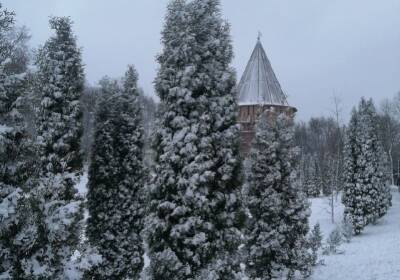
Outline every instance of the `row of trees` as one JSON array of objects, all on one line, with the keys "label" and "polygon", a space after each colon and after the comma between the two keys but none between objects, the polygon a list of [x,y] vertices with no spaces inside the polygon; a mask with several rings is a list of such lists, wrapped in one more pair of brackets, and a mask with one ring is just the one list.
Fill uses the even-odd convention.
[{"label": "row of trees", "polygon": [[[381,104],[379,112],[375,107],[372,101],[361,100],[358,110],[353,110],[351,122],[347,127],[340,125],[338,114],[338,104],[336,99],[335,118],[313,118],[307,123],[300,123],[296,125],[296,143],[301,147],[300,181],[306,194],[310,197],[329,196],[330,212],[334,223],[334,201],[342,190],[343,192],[343,201],[346,207],[345,215],[348,223],[352,224],[357,235],[368,224],[375,221],[386,213],[390,203],[390,193],[388,188],[389,184],[395,185],[398,177],[399,146],[398,137],[400,130],[400,120],[397,113],[399,98],[395,97],[392,101],[386,100]],[[368,161],[372,166],[365,166]],[[364,189],[356,192],[356,188]],[[373,156],[375,162],[371,163]],[[356,150],[355,146],[360,146]],[[375,214],[367,213],[369,211]]]},{"label": "row of trees", "polygon": [[[312,195],[331,194],[343,186],[346,219],[352,222],[355,233],[360,233],[363,227],[384,215],[390,205],[390,194],[385,184],[383,149],[378,127],[379,120],[371,101],[362,101],[347,130],[343,152],[342,130],[337,119],[315,119],[307,126],[295,128],[292,117],[283,115],[271,117],[271,112],[261,115],[249,159],[245,188],[238,142],[236,83],[235,72],[230,66],[233,54],[228,24],[222,20],[218,0],[174,0],[169,4],[162,37],[163,50],[157,59],[160,65],[155,84],[160,101],[153,139],[154,166],[149,167],[146,163],[150,124],[145,121],[152,113],[143,111],[142,106],[146,101],[137,85],[138,75],[133,66],[129,66],[122,80],[102,79],[99,88],[85,89],[81,52],[76,43],[69,18],[52,18],[49,25],[56,32],[40,49],[35,59],[36,71],[29,71],[24,51],[14,52],[7,48],[25,50],[26,35],[13,42],[19,32],[14,25],[14,14],[4,9],[0,15],[0,41],[5,47],[1,49],[0,88],[1,95],[0,206],[0,277],[15,279],[139,279],[144,267],[144,251],[149,255],[150,264],[144,274],[151,279],[241,279],[246,275],[254,279],[293,278],[296,274],[309,275],[316,258],[307,236],[309,208],[303,189]],[[89,161],[89,180],[87,197],[80,197],[75,187],[83,170],[84,150]],[[302,158],[314,157],[301,167],[304,172],[303,188],[298,183],[298,151],[294,142],[302,140]],[[330,159],[335,162],[334,189],[325,181],[331,171],[326,170]]]},{"label": "row of trees", "polygon": [[[341,124],[340,107],[337,99],[335,97],[335,106],[333,117],[320,117],[312,118],[307,122],[300,122],[295,125],[295,137],[296,145],[301,149],[301,156],[299,173],[303,188],[309,197],[328,196],[334,193],[341,191],[343,187],[344,155],[344,143],[346,136],[346,126]],[[392,99],[385,99],[376,110],[376,128],[378,137],[382,145],[383,152],[387,158],[387,163],[384,170],[385,176],[390,184],[394,185],[398,184],[400,168],[400,136],[400,93]]]},{"label": "row of trees", "polygon": [[[252,278],[271,279],[284,275],[291,280],[297,271],[306,276],[310,274],[310,264],[315,262],[315,255],[310,255],[307,236],[309,211],[307,201],[297,182],[297,152],[292,118],[285,116],[276,116],[276,121],[271,122],[267,114],[261,116],[250,156],[246,191],[242,194],[241,187],[243,181],[237,143],[239,137],[236,125],[236,98],[234,94],[235,78],[230,65],[232,54],[228,26],[220,19],[219,2],[199,0],[188,3],[176,0],[169,5],[162,41],[164,48],[158,59],[160,66],[155,85],[161,102],[154,143],[155,159],[154,173],[149,176],[149,185],[146,189],[145,201],[138,199],[141,183],[149,174],[143,167],[143,159],[137,149],[143,146],[139,114],[133,107],[126,109],[123,104],[137,104],[136,100],[125,103],[120,99],[127,91],[126,85],[106,87],[113,92],[106,101],[110,108],[98,110],[90,176],[88,201],[90,217],[88,221],[88,237],[106,259],[100,266],[93,268],[90,275],[100,279],[115,276],[138,277],[143,265],[141,231],[148,248],[151,263],[145,274],[151,279],[233,279],[243,277],[239,262],[246,263],[245,273]],[[363,227],[383,216],[390,205],[390,193],[385,182],[385,156],[377,124],[379,119],[371,102],[362,101],[356,118],[361,125],[351,125],[345,130],[339,123],[338,110],[335,118],[312,119],[304,135],[303,160],[311,156],[307,166],[303,164],[306,189],[309,195],[331,194],[344,189],[345,219],[351,223],[356,234],[360,233]],[[297,140],[302,138],[300,125],[297,131]],[[114,112],[126,112],[125,118]],[[130,168],[123,168],[114,162],[121,163]],[[310,138],[307,134],[308,128],[312,132]],[[129,70],[124,80],[129,80]]]},{"label": "row of trees", "polygon": [[334,117],[320,117],[316,118],[312,118],[307,123],[303,122],[296,123],[295,134],[296,144],[300,147],[301,153],[300,169],[299,171],[302,185],[304,190],[309,197],[328,196],[340,190],[342,185],[343,157],[343,142],[345,133],[345,129]]},{"label": "row of trees", "polygon": [[[110,162],[132,172],[141,172],[136,165],[141,159],[143,150],[139,142],[150,138],[151,120],[154,116],[155,104],[151,99],[146,98],[136,85],[137,75],[133,67],[129,67],[122,90],[117,82],[106,78],[101,82],[102,88],[84,87],[84,71],[81,59],[81,52],[76,43],[76,39],[71,29],[72,23],[69,18],[52,18],[49,24],[55,33],[38,51],[34,58],[34,69],[29,68],[31,54],[27,45],[29,37],[26,29],[15,26],[15,14],[0,6],[0,55],[1,59],[0,76],[0,269],[1,278],[24,279],[79,279],[87,269],[100,260],[94,248],[102,248],[98,241],[84,242],[86,236],[92,241],[93,226],[85,230],[84,210],[87,206],[84,202],[84,198],[78,195],[75,187],[83,170],[83,161],[90,156],[89,150],[93,141],[94,112],[98,115],[96,123],[100,124],[105,115],[108,119],[110,114],[94,108],[114,110],[112,114],[127,122],[124,129],[132,134],[130,138],[127,134],[125,139],[115,131],[110,131],[109,138],[132,163],[126,162]],[[132,182],[137,186],[144,186],[144,181],[128,177],[124,183],[128,191],[133,187]],[[144,130],[139,134],[142,118],[135,115],[143,113],[140,109],[142,105],[152,110],[143,115]],[[144,196],[135,193],[125,199],[138,199]],[[115,188],[121,189],[123,184],[114,180]],[[109,125],[106,129],[118,124],[105,121],[104,125]],[[124,206],[140,207],[128,201]],[[94,156],[107,150],[95,150]],[[92,164],[91,173],[95,173],[96,165]],[[102,168],[111,167],[107,160]],[[87,207],[94,213],[93,203]],[[134,159],[132,151],[138,155],[139,159]],[[138,125],[138,131],[129,131]],[[114,230],[126,232],[120,227]],[[104,174],[104,170],[99,170],[98,174]],[[127,211],[125,217],[133,214]],[[119,194],[116,198],[127,195]],[[100,132],[105,128],[97,128]],[[104,141],[104,145],[110,142]],[[136,117],[137,121],[131,120]]]},{"label": "row of trees", "polygon": [[[295,192],[292,122],[281,120],[272,134],[263,140],[268,128],[260,125],[260,141],[274,141],[263,145],[272,145],[284,139],[283,147],[272,147],[282,152],[282,158],[275,159],[282,164],[273,173],[282,173],[281,180],[272,176],[268,182],[257,182],[259,176],[253,176],[245,200],[241,191],[243,180],[239,155],[235,72],[230,66],[233,54],[228,24],[221,20],[218,0],[197,0],[189,2],[174,0],[169,6],[162,38],[164,49],[158,59],[160,67],[156,80],[156,89],[161,101],[154,144],[155,165],[152,173],[145,167],[146,125],[140,104],[144,101],[137,86],[137,74],[133,66],[129,67],[122,82],[104,78],[99,89],[85,90],[81,52],[76,43],[69,18],[52,18],[49,26],[56,32],[37,52],[34,71],[27,70],[28,61],[18,57],[25,67],[16,67],[8,52],[2,52],[1,98],[1,132],[0,272],[1,278],[22,279],[138,279],[144,264],[144,240],[151,262],[146,274],[152,279],[233,279],[241,276],[240,262],[246,262],[248,275],[273,277],[276,273],[287,273],[289,278],[297,271],[308,271],[302,257],[307,254],[305,239],[307,232],[308,207],[300,193]],[[287,207],[296,207],[291,220],[277,220],[269,229],[262,226],[269,219],[256,208],[258,193],[254,191],[259,184],[274,185],[281,194],[276,196],[276,209],[271,210],[271,217],[287,216]],[[75,188],[83,169],[84,150],[91,147],[87,198],[81,197]],[[7,44],[15,31],[13,13],[2,8],[2,43]],[[256,236],[273,232],[275,227],[286,227],[266,251]],[[254,157],[252,173],[257,174],[256,166],[268,164],[265,157]],[[87,128],[93,126],[93,133],[83,133],[83,120]],[[265,260],[271,264],[265,272]],[[247,244],[243,250],[239,250],[241,243]],[[96,109],[90,106],[95,98]],[[100,92],[94,98],[93,90]],[[251,210],[246,214],[246,204]],[[85,220],[85,208],[89,215]]]}]

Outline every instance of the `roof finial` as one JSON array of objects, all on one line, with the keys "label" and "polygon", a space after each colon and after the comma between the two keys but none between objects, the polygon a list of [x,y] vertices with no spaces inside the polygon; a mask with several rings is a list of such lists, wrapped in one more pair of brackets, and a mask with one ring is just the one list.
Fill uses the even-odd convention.
[{"label": "roof finial", "polygon": [[258,33],[257,39],[259,42],[262,36],[262,34],[259,30]]}]

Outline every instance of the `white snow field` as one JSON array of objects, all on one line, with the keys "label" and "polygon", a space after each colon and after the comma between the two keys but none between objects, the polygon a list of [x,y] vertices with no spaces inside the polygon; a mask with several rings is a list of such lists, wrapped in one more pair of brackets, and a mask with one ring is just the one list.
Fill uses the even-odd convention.
[{"label": "white snow field", "polygon": [[11,130],[13,129],[0,123],[0,134],[4,133]]},{"label": "white snow field", "polygon": [[[311,278],[313,280],[396,280],[400,279],[400,194],[397,187],[392,187],[393,205],[386,216],[379,220],[378,224],[367,226],[360,236],[353,237],[350,243],[343,243],[340,248],[345,253],[336,255],[322,256],[326,265],[317,266]],[[326,198],[312,199],[312,212],[310,222],[311,226],[319,222],[324,236],[324,240],[335,226],[331,223],[328,203]],[[340,223],[343,211],[343,207],[338,199],[336,210],[336,223]]]},{"label": "white snow field", "polygon": [[87,169],[85,166],[85,170],[82,176],[81,176],[79,181],[75,187],[80,195],[84,196],[85,197],[87,193],[87,189],[88,177]]}]

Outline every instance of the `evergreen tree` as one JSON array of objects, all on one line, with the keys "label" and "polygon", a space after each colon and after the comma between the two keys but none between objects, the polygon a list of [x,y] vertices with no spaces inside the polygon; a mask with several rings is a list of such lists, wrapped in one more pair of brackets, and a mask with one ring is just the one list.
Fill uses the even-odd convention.
[{"label": "evergreen tree", "polygon": [[248,200],[247,204],[251,217],[248,226],[246,247],[248,252],[248,257],[246,261],[246,268],[251,279],[272,279],[280,273],[287,271],[289,279],[296,270],[306,273],[310,270],[306,261],[309,257],[306,246],[307,242],[306,237],[308,230],[309,207],[305,196],[296,183],[296,176],[294,171],[297,163],[297,154],[293,139],[293,122],[291,118],[282,114],[275,121],[271,121],[272,113],[263,113],[260,118],[257,125],[254,143],[250,155],[250,169],[248,181]]},{"label": "evergreen tree", "polygon": [[27,56],[25,33],[16,39],[14,37],[16,31],[14,13],[2,8],[0,3],[0,279],[22,279],[23,275],[21,271],[24,258],[30,253],[31,249],[29,242],[33,234],[32,219],[34,212],[30,205],[32,199],[28,197],[36,179],[35,156],[35,146],[32,138],[29,134],[24,119],[23,105],[28,89],[28,83],[25,72],[28,61],[19,58]]},{"label": "evergreen tree", "polygon": [[37,168],[35,167],[36,151],[33,139],[27,132],[24,122],[15,118],[16,115],[20,115],[18,108],[13,106],[13,125],[9,127],[0,124],[0,279],[21,279],[24,274],[22,270],[22,262],[31,251],[30,245],[34,244],[29,242],[34,240],[34,225],[33,225],[36,212],[33,207],[35,199],[32,193],[37,183]]},{"label": "evergreen tree", "polygon": [[145,172],[143,162],[143,130],[137,83],[138,76],[134,67],[130,65],[126,73],[122,91],[115,82],[109,86],[98,105],[96,116],[94,141],[89,172],[88,206],[89,214],[87,229],[87,235],[90,243],[97,248],[104,261],[87,274],[95,279],[138,279],[143,267],[143,244],[140,234],[143,227],[143,220],[145,211],[143,187],[145,180]]},{"label": "evergreen tree", "polygon": [[160,68],[156,80],[156,89],[161,101],[161,111],[155,140],[156,158],[155,176],[150,189],[150,215],[147,228],[147,238],[151,262],[149,272],[150,279],[207,279],[234,279],[235,272],[240,270],[236,255],[240,241],[240,231],[244,217],[238,194],[241,186],[240,163],[238,156],[238,128],[236,124],[237,110],[235,90],[235,75],[230,65],[233,55],[229,32],[229,26],[221,20],[218,0],[197,0],[187,3],[182,0],[175,0],[170,3],[162,36],[163,52],[158,58]]},{"label": "evergreen tree", "polygon": [[318,170],[318,166],[317,161],[315,155],[311,155],[309,159],[307,171],[304,184],[305,184],[304,189],[305,190],[308,197],[319,197],[321,193],[321,187],[322,183],[319,176]]},{"label": "evergreen tree", "polygon": [[43,167],[43,174],[60,174],[64,172],[80,172],[82,165],[82,161],[80,149],[80,140],[82,132],[80,103],[79,100],[83,91],[84,81],[84,77],[83,68],[81,60],[81,52],[76,43],[76,39],[72,31],[72,23],[69,18],[61,17],[55,17],[50,20],[50,26],[55,32],[55,36],[51,37],[39,51],[36,63],[38,70],[38,78],[40,86],[41,101],[37,121],[37,126],[39,142],[41,149],[41,160]]},{"label": "evergreen tree", "polygon": [[358,166],[358,159],[361,153],[359,143],[358,129],[359,123],[358,117],[356,109],[353,109],[349,125],[347,129],[346,138],[344,149],[344,183],[342,201],[345,206],[344,215],[346,220],[352,223],[354,231],[357,234],[361,233],[366,224],[367,224],[364,217],[364,207],[363,198],[364,190],[363,185],[358,184],[357,180],[360,169]]},{"label": "evergreen tree", "polygon": [[19,247],[18,263],[18,277],[22,279],[66,279],[66,264],[72,260],[73,256],[79,245],[83,217],[81,201],[77,196],[74,186],[81,163],[79,155],[80,121],[79,101],[80,91],[83,85],[83,70],[80,59],[80,52],[76,47],[76,42],[71,30],[71,21],[67,18],[51,18],[50,23],[51,27],[56,30],[56,35],[48,40],[43,48],[39,51],[36,63],[38,70],[36,76],[36,84],[40,85],[41,102],[37,118],[38,142],[42,171],[40,181],[32,187],[19,208],[21,213],[25,213],[27,222],[19,226],[19,231],[15,238]]},{"label": "evergreen tree", "polygon": [[5,69],[11,61],[7,60],[0,65],[0,93],[4,98],[0,100],[0,127],[6,128],[0,130],[2,144],[0,150],[0,182],[8,185],[21,186],[33,175],[35,167],[33,166],[34,148],[31,135],[29,135],[24,118],[23,111],[24,100],[28,90],[28,82],[25,73],[19,73],[7,72]]},{"label": "evergreen tree", "polygon": [[[79,238],[79,231],[77,227],[81,218],[81,209],[77,201],[63,201],[50,199],[57,188],[66,182],[57,177],[52,179],[45,178],[39,182],[36,156],[37,152],[35,143],[27,131],[23,122],[15,125],[0,138],[1,145],[0,158],[1,179],[0,184],[0,251],[5,254],[0,254],[0,275],[14,279],[64,279],[64,262],[73,254],[74,249],[70,248],[69,255],[67,250],[74,240],[77,244]],[[14,116],[17,110],[13,110]]]},{"label": "evergreen tree", "polygon": [[318,261],[318,252],[321,247],[322,247],[322,243],[323,237],[320,229],[320,225],[318,222],[313,228],[309,237],[309,244],[311,251],[311,265],[313,266],[317,265]]},{"label": "evergreen tree", "polygon": [[370,197],[366,201],[367,203],[366,208],[367,212],[366,213],[368,221],[374,223],[379,218],[385,215],[391,203],[391,195],[386,179],[385,170],[387,163],[382,143],[379,137],[378,128],[378,116],[372,100],[361,100],[359,111],[361,134],[360,140],[362,157],[360,160],[360,167],[362,168],[362,172],[359,177],[359,182],[365,184]]},{"label": "evergreen tree", "polygon": [[353,110],[352,116],[347,133],[347,139],[345,147],[345,182],[344,191],[342,199],[345,206],[345,219],[351,222],[355,233],[359,234],[367,224],[375,222],[386,213],[391,204],[391,195],[388,187],[386,183],[384,171],[385,165],[385,161],[382,144],[378,136],[377,127],[377,117],[375,108],[371,100],[367,101],[362,99],[359,105],[358,111]]},{"label": "evergreen tree", "polygon": [[[26,31],[19,31],[15,24],[15,13],[2,7],[0,2],[0,131],[2,144],[0,150],[0,182],[8,185],[19,186],[23,185],[28,179],[33,171],[32,161],[29,158],[33,150],[31,138],[27,131],[24,117],[23,106],[29,87],[26,70],[28,62],[21,58],[29,55],[26,49],[27,37]],[[18,35],[18,39],[13,38]]]}]

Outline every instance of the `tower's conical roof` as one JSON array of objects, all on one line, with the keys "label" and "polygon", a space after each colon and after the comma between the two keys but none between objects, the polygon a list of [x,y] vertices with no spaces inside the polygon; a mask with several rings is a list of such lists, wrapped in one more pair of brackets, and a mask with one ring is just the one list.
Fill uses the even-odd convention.
[{"label": "tower's conical roof", "polygon": [[288,106],[286,95],[284,94],[272,68],[271,63],[267,57],[259,38],[255,47],[238,86],[239,101],[239,105],[260,104],[268,104]]}]

